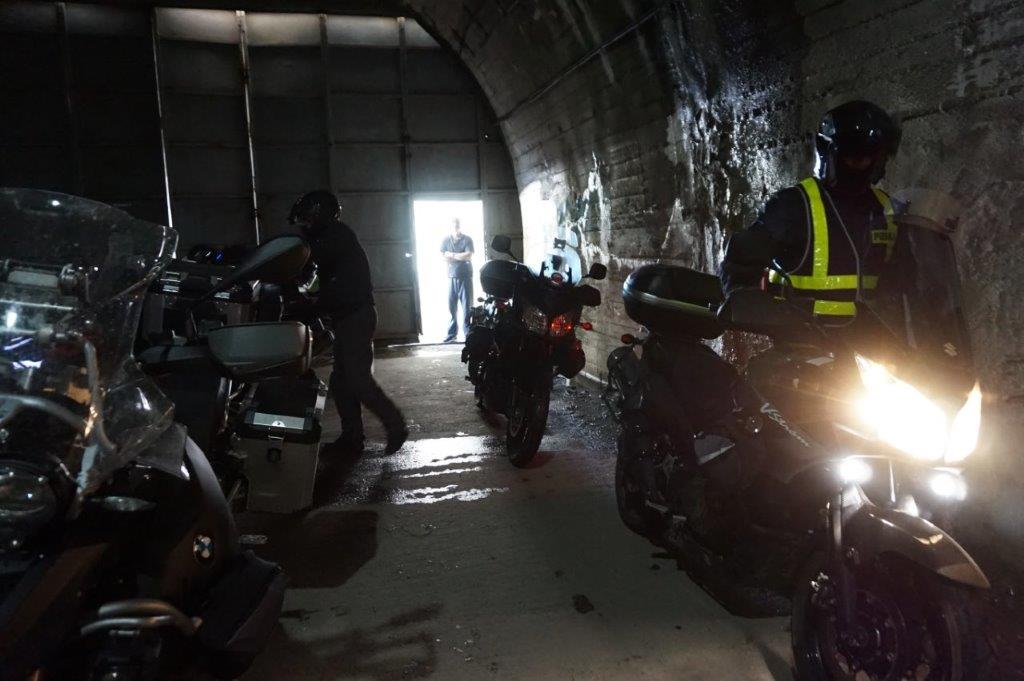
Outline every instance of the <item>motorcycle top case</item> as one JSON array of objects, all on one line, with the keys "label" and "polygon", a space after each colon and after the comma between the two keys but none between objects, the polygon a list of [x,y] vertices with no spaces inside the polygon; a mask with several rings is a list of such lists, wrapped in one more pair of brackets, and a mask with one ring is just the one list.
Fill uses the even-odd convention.
[{"label": "motorcycle top case", "polygon": [[490,260],[480,269],[480,279],[482,288],[487,295],[503,299],[508,299],[512,298],[515,287],[521,276],[522,270],[525,269],[521,264],[506,260]]},{"label": "motorcycle top case", "polygon": [[715,314],[724,299],[718,277],[680,266],[661,264],[652,264],[640,267],[631,273],[623,285],[622,296],[628,316],[653,332],[670,337],[694,337],[708,339],[717,338],[724,331]]}]

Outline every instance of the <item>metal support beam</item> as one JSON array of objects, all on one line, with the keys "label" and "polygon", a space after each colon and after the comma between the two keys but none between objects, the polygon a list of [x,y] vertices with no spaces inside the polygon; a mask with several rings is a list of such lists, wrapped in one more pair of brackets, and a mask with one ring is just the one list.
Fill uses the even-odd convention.
[{"label": "metal support beam", "polygon": [[250,166],[250,182],[253,211],[253,222],[256,245],[261,242],[258,184],[257,181],[257,168],[253,134],[252,111],[252,93],[251,80],[252,76],[248,49],[246,16],[244,11],[236,11],[240,39],[239,43],[245,115],[246,133]]},{"label": "metal support beam", "polygon": [[334,148],[333,129],[333,116],[330,69],[330,48],[328,40],[327,23],[327,14],[320,13],[319,19],[324,106],[324,138],[326,146],[326,176],[328,180],[328,186],[331,192],[336,191],[336,180],[333,169],[332,154]]},{"label": "metal support beam", "polygon": [[85,194],[84,181],[84,173],[82,160],[80,136],[78,119],[76,115],[74,88],[71,63],[70,44],[67,23],[67,8],[65,2],[57,2],[56,7],[64,81],[64,96],[70,139],[70,160],[73,172],[73,185],[75,194],[81,195]]},{"label": "metal support beam", "polygon": [[155,92],[156,96],[161,157],[165,193],[167,226],[173,228],[173,213],[167,155],[167,142],[166,138],[163,99],[161,87],[161,63],[159,46],[158,13],[155,7],[149,12],[151,32]]},{"label": "metal support beam", "polygon": [[412,273],[413,289],[413,304],[414,314],[413,327],[417,334],[422,334],[422,315],[420,303],[418,275],[416,264],[417,245],[415,231],[414,197],[412,187],[410,140],[408,121],[408,56],[405,17],[398,17],[400,59],[399,64],[399,76],[401,97],[400,108],[400,125],[403,150],[402,157],[404,176],[404,188],[408,198],[408,230],[412,250],[407,256]]}]

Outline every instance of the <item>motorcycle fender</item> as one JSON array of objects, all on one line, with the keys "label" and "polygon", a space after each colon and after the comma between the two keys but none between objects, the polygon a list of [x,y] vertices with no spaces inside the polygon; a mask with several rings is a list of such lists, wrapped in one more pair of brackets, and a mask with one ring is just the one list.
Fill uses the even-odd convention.
[{"label": "motorcycle fender", "polygon": [[191,478],[186,498],[181,499],[181,504],[188,506],[188,510],[167,509],[174,517],[167,522],[169,544],[161,544],[163,551],[158,579],[158,592],[161,598],[176,604],[186,603],[192,595],[204,593],[238,553],[237,532],[234,520],[218,481],[204,453],[191,439],[186,439],[184,455]]},{"label": "motorcycle fender", "polygon": [[966,586],[981,589],[990,589],[990,582],[975,561],[951,536],[929,521],[894,509],[887,509],[870,504],[865,504],[848,518],[843,525],[843,544],[848,548],[855,548],[862,558],[870,555],[893,554],[899,555],[950,581]]},{"label": "motorcycle fender", "polygon": [[586,363],[586,359],[584,351],[574,343],[563,343],[556,352],[556,359],[555,364],[559,373],[567,378],[572,378],[579,374],[583,369]]}]

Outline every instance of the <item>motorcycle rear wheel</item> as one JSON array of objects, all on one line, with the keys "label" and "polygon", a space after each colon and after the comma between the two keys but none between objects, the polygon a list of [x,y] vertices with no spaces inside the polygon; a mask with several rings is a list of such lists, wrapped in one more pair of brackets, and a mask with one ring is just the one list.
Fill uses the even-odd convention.
[{"label": "motorcycle rear wheel", "polygon": [[984,636],[972,615],[967,590],[930,573],[910,562],[897,557],[878,558],[870,565],[858,570],[855,631],[845,633],[839,623],[832,587],[826,574],[824,554],[818,552],[809,561],[794,594],[791,626],[793,653],[799,681],[983,681],[991,678],[989,671],[991,656]]},{"label": "motorcycle rear wheel", "polygon": [[516,467],[527,467],[539,449],[546,427],[549,409],[551,388],[550,381],[538,381],[532,392],[528,392],[517,385],[514,385],[507,422],[506,443],[509,460]]}]

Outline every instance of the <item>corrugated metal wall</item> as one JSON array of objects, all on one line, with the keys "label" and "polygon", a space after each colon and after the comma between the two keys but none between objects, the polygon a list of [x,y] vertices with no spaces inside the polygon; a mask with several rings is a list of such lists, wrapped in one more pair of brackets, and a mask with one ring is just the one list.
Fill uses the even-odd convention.
[{"label": "corrugated metal wall", "polygon": [[411,19],[104,6],[16,2],[0,7],[0,185],[46,187],[115,203],[142,218],[171,223],[180,233],[182,250],[197,242],[248,243],[287,231],[286,214],[297,196],[310,189],[329,187],[342,199],[345,220],[358,232],[372,263],[382,337],[413,338],[418,322],[412,216],[413,198],[470,198],[484,201],[485,231],[521,237],[522,228],[513,170],[493,113],[468,70]]}]

